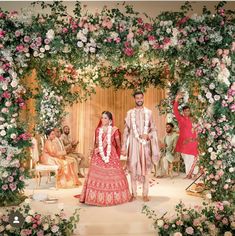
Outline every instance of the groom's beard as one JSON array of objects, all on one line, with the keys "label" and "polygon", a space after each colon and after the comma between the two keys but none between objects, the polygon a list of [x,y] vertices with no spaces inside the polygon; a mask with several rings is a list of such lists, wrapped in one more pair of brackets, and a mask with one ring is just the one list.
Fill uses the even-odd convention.
[{"label": "groom's beard", "polygon": [[143,102],[141,101],[137,102],[136,101],[136,106],[143,106]]}]

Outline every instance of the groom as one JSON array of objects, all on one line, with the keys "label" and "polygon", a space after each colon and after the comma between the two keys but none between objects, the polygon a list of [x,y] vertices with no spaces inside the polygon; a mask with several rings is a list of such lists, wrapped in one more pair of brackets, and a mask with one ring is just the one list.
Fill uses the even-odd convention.
[{"label": "groom", "polygon": [[123,137],[122,155],[127,156],[127,167],[130,173],[131,178],[132,194],[132,200],[136,200],[137,194],[137,181],[140,181],[143,185],[143,200],[148,201],[150,200],[148,196],[149,186],[149,175],[151,171],[153,162],[156,163],[159,157],[159,150],[158,145],[156,128],[152,116],[152,111],[144,107],[143,108],[144,100],[144,94],[140,91],[136,91],[133,96],[135,101],[136,107],[128,111],[125,120],[125,125]]}]

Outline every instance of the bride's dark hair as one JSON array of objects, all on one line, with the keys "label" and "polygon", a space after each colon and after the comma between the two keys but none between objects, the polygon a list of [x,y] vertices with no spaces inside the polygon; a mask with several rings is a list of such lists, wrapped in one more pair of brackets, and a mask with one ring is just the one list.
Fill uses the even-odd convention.
[{"label": "bride's dark hair", "polygon": [[107,115],[109,119],[113,121],[113,117],[111,112],[107,111],[103,111],[102,114],[102,115],[105,114]]}]

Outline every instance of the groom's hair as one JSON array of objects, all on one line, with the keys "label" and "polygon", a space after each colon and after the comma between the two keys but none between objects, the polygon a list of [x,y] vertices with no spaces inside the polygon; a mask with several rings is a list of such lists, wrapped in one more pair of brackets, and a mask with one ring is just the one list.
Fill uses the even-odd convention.
[{"label": "groom's hair", "polygon": [[133,94],[134,99],[135,97],[135,96],[140,94],[143,95],[145,94],[141,91],[135,91]]}]

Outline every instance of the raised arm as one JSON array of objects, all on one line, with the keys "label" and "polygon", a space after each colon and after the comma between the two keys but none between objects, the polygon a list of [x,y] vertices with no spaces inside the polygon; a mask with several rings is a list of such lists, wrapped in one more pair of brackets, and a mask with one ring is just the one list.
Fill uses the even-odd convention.
[{"label": "raised arm", "polygon": [[182,119],[181,113],[180,115],[178,108],[179,104],[178,102],[180,98],[182,98],[183,95],[182,94],[178,94],[175,99],[173,106],[173,108],[174,114],[178,122]]}]

